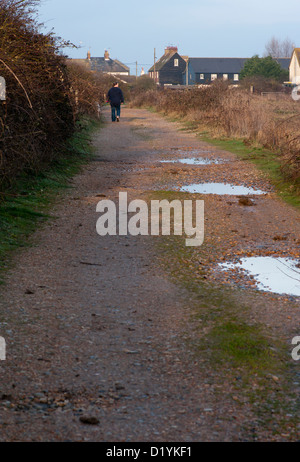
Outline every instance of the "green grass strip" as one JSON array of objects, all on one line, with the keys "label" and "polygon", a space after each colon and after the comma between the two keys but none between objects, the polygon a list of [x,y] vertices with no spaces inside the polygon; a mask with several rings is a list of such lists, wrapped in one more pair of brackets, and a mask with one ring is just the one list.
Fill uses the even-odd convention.
[{"label": "green grass strip", "polygon": [[63,191],[70,187],[70,179],[93,157],[93,149],[89,141],[90,133],[99,126],[100,122],[85,118],[80,121],[80,126],[71,139],[67,142],[63,152],[59,153],[48,167],[38,173],[24,173],[11,188],[3,193],[3,199],[0,204],[0,285],[4,281],[5,270],[9,267],[11,252],[18,248],[30,245],[29,237],[37,228],[39,224],[50,218],[51,207]]},{"label": "green grass strip", "polygon": [[294,181],[290,180],[283,174],[281,165],[279,155],[273,152],[268,151],[262,148],[253,146],[246,146],[243,140],[237,139],[218,139],[212,138],[206,133],[200,133],[201,140],[225,150],[233,153],[244,160],[254,163],[259,169],[265,173],[275,188],[278,195],[286,202],[300,209],[300,181]]}]

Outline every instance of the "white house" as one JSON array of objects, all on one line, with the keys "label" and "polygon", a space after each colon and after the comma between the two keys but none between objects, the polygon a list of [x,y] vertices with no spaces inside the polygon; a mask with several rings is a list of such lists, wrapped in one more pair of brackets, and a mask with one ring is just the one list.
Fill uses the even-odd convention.
[{"label": "white house", "polygon": [[290,64],[289,69],[289,80],[292,84],[299,85],[300,85],[300,48],[295,48],[292,55]]}]

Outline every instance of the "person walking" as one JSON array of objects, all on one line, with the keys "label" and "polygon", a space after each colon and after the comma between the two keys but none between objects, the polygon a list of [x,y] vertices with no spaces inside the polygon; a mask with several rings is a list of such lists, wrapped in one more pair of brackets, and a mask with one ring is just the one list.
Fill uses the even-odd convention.
[{"label": "person walking", "polygon": [[122,90],[118,87],[118,82],[115,82],[112,87],[108,92],[107,98],[107,102],[109,102],[111,106],[111,114],[112,122],[116,122],[115,121],[119,122],[120,118],[120,108],[122,103],[124,103],[124,99]]}]

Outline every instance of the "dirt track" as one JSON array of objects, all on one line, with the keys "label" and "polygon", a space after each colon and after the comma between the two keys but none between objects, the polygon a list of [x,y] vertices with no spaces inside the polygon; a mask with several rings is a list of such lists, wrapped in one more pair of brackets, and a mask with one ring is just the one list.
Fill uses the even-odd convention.
[{"label": "dirt track", "polygon": [[[146,198],[145,192],[157,189],[167,189],[190,178],[212,180],[219,171],[220,181],[238,179],[249,185],[272,189],[252,166],[235,160],[233,154],[217,152],[218,156],[225,156],[228,163],[220,170],[219,166],[206,167],[202,170],[158,164],[159,160],[178,150],[209,149],[193,135],[178,131],[178,126],[144,110],[123,108],[121,123],[109,123],[109,113],[105,112],[107,123],[95,136],[96,158],[74,181],[74,187],[57,206],[53,212],[56,217],[34,235],[34,247],[19,252],[4,289],[0,306],[2,334],[7,341],[7,360],[1,363],[0,441],[250,441],[253,437],[248,428],[256,426],[256,417],[247,402],[241,410],[237,402],[225,394],[215,378],[217,373],[201,367],[202,359],[189,350],[187,341],[192,331],[190,316],[196,302],[188,292],[171,281],[159,262],[159,252],[152,237],[98,236],[96,232],[96,203],[105,198],[117,201],[119,191],[127,191],[129,199]],[[256,206],[240,209],[235,200],[207,197],[206,202],[208,235],[222,238],[221,250],[229,256],[236,255],[237,249],[249,251],[259,245],[267,247],[269,242],[276,244],[278,250],[296,255],[299,247],[299,214],[270,195],[256,201]],[[252,311],[253,318],[270,326],[273,330],[286,336],[286,343],[294,335],[299,335],[299,304],[296,300],[258,296]],[[272,439],[266,428],[256,439]],[[245,237],[231,241],[229,234],[233,231]],[[272,240],[275,234],[289,236],[282,240]],[[209,157],[217,154],[212,148]]]}]

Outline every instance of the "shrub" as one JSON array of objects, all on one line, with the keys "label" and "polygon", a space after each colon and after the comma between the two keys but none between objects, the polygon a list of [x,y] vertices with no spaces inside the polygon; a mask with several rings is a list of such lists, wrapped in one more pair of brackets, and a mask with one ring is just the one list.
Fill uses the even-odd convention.
[{"label": "shrub", "polygon": [[55,39],[51,34],[45,35],[39,33],[38,27],[32,17],[36,1],[28,0],[21,2],[14,0],[2,0],[0,10],[0,74],[6,79],[7,97],[0,107],[0,118],[2,129],[0,141],[1,157],[0,187],[7,183],[11,183],[19,172],[25,169],[36,169],[51,158],[53,154],[70,135],[74,128],[74,122],[72,106],[70,100],[70,85],[64,58],[58,51]]},{"label": "shrub", "polygon": [[243,139],[247,144],[256,143],[275,152],[279,155],[283,172],[296,180],[300,178],[300,103],[292,100],[290,96],[283,93],[278,100],[272,100],[258,94],[253,94],[241,87],[236,88],[221,81],[217,81],[205,87],[180,90],[153,90],[133,95],[131,104],[139,107],[144,106],[151,106],[166,114],[175,115],[197,124],[201,130],[210,132],[210,136],[237,138]]},{"label": "shrub", "polygon": [[69,61],[60,52],[60,44],[52,33],[44,35],[40,31],[40,27],[34,18],[35,10],[38,0],[2,0],[0,6],[0,74],[5,78],[7,92],[6,101],[0,103],[0,121],[1,125],[0,140],[0,190],[13,184],[17,176],[22,172],[38,171],[45,166],[64,149],[65,143],[75,129],[78,118],[85,114],[92,116],[99,116],[99,108],[105,101],[107,91],[115,77],[93,73]]},{"label": "shrub", "polygon": [[270,56],[265,57],[261,58],[257,55],[256,55],[246,61],[240,75],[241,79],[246,77],[259,76],[274,79],[278,81],[282,82],[288,78],[288,71],[283,70],[278,62]]},{"label": "shrub", "polygon": [[106,101],[106,96],[109,88],[111,87],[115,77],[99,73],[94,73],[86,69],[81,65],[74,63],[68,59],[67,64],[68,76],[70,84],[70,100],[72,105],[74,117],[76,119],[81,115],[85,114],[99,117],[100,112],[100,108]]}]

